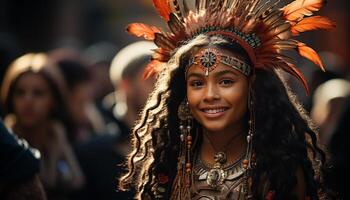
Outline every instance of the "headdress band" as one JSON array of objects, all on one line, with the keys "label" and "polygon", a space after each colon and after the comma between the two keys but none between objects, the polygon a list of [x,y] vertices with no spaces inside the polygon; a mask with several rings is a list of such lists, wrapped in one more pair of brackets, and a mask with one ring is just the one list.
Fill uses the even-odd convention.
[{"label": "headdress band", "polygon": [[221,63],[239,71],[246,76],[249,76],[251,72],[251,66],[239,59],[238,58],[222,54],[217,49],[213,48],[207,48],[200,51],[200,52],[190,59],[186,67],[186,71],[185,74],[187,74],[188,69],[194,64],[199,65],[205,72],[205,76],[208,76],[210,71],[214,70],[218,65],[220,63]]}]

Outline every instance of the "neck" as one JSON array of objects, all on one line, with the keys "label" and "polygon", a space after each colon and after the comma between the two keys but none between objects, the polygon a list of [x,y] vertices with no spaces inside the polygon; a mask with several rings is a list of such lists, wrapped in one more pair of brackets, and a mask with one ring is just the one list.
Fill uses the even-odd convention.
[{"label": "neck", "polygon": [[241,125],[237,125],[226,130],[218,132],[214,132],[204,129],[203,128],[202,140],[203,142],[201,146],[200,155],[202,160],[206,163],[213,164],[215,163],[214,159],[214,155],[220,151],[225,153],[227,157],[227,163],[232,163],[241,157],[242,153],[244,153],[246,149],[245,149],[247,144],[246,139],[246,131],[242,123]]}]

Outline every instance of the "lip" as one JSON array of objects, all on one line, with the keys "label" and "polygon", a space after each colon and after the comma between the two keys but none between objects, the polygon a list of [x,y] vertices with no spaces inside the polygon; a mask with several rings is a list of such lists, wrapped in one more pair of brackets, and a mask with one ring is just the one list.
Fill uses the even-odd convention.
[{"label": "lip", "polygon": [[[206,118],[213,119],[218,118],[224,115],[229,108],[225,107],[208,107],[204,108],[200,109],[200,110]],[[207,111],[210,110],[210,112]]]}]

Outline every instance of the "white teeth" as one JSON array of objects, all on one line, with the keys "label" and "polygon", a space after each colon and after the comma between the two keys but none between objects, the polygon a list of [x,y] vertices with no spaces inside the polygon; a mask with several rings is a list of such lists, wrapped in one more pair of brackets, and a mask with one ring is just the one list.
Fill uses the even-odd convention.
[{"label": "white teeth", "polygon": [[205,114],[206,113],[213,114],[225,111],[227,109],[221,108],[219,109],[204,109]]}]

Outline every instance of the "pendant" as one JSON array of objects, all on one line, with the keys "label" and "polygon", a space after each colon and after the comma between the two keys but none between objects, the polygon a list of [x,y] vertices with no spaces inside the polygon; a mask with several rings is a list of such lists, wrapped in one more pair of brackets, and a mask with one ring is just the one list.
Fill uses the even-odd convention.
[{"label": "pendant", "polygon": [[225,180],[227,175],[225,171],[223,169],[219,168],[212,168],[208,173],[206,181],[208,185],[212,187],[212,188],[216,188],[224,183],[224,179]]},{"label": "pendant", "polygon": [[227,176],[227,172],[222,168],[222,165],[227,162],[226,154],[222,152],[219,152],[214,155],[214,157],[215,163],[213,168],[209,170],[206,181],[208,185],[212,187],[212,188],[216,188],[224,183],[225,180]]}]

